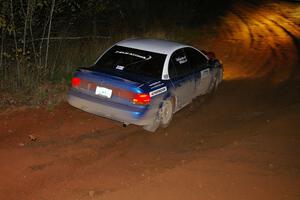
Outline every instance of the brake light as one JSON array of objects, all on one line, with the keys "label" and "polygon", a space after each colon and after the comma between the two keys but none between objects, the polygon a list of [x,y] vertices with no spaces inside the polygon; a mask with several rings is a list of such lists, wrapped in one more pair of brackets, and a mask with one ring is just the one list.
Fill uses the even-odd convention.
[{"label": "brake light", "polygon": [[145,105],[149,104],[151,99],[149,94],[136,94],[132,101],[133,101],[134,104],[140,104]]},{"label": "brake light", "polygon": [[80,85],[80,80],[81,82],[80,78],[76,77],[73,77],[72,80],[72,87],[79,87]]}]

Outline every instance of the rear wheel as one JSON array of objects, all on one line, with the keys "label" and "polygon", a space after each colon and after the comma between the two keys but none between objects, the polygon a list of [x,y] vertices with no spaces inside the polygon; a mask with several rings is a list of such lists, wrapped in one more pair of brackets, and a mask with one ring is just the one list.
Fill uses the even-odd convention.
[{"label": "rear wheel", "polygon": [[157,118],[153,120],[150,124],[146,125],[143,126],[143,129],[150,132],[154,132],[159,128],[160,122],[158,118],[157,116]]},{"label": "rear wheel", "polygon": [[172,119],[173,115],[173,104],[171,100],[165,100],[163,104],[161,109],[160,110],[160,123],[161,127],[166,128],[170,123]]},{"label": "rear wheel", "polygon": [[166,128],[170,123],[172,119],[173,115],[173,104],[171,100],[167,100],[163,102],[162,106],[159,110],[157,117],[151,122],[153,123],[143,126],[143,129],[150,132],[155,132],[159,127],[160,125],[162,128]]}]

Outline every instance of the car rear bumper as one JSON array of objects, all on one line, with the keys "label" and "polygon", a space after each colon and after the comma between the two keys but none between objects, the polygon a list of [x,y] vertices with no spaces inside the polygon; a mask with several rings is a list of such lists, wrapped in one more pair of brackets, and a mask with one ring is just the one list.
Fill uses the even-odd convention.
[{"label": "car rear bumper", "polygon": [[77,108],[82,110],[93,114],[125,123],[139,125],[146,125],[151,123],[155,116],[157,110],[141,106],[136,108],[125,105],[116,104],[82,93],[75,90],[70,90],[68,94],[68,100],[69,104]]}]

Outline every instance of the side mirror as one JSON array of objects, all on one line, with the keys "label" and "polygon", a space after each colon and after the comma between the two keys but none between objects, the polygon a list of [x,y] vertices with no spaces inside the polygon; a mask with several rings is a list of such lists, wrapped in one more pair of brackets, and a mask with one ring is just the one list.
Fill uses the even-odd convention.
[{"label": "side mirror", "polygon": [[216,57],[215,53],[210,51],[201,50],[210,60],[212,59],[213,61]]}]

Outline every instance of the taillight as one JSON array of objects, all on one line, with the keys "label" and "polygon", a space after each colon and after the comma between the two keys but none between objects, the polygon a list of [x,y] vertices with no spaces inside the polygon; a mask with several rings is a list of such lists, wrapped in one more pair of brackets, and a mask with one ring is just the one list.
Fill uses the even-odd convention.
[{"label": "taillight", "polygon": [[136,94],[132,101],[134,104],[140,104],[145,105],[149,104],[151,99],[149,94]]},{"label": "taillight", "polygon": [[80,85],[80,78],[76,77],[73,77],[72,80],[72,87],[79,87]]}]

